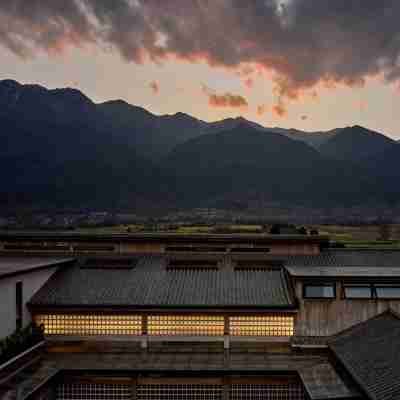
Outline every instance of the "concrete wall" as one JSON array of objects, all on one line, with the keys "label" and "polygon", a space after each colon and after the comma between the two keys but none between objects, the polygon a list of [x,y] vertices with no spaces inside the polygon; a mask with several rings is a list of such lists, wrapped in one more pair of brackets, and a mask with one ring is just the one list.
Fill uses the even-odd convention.
[{"label": "concrete wall", "polygon": [[298,280],[295,283],[296,295],[299,301],[299,310],[295,322],[295,335],[304,336],[329,336],[335,334],[356,324],[369,319],[381,313],[390,308],[400,313],[400,300],[355,299],[342,299],[341,285],[338,281],[336,284],[336,299],[331,300],[311,299],[303,299],[302,294],[302,281]]},{"label": "concrete wall", "polygon": [[20,281],[23,283],[23,302],[24,306],[23,311],[23,325],[26,326],[31,321],[31,317],[26,305],[33,295],[49,278],[58,268],[50,268],[37,271],[32,271],[28,273],[2,279],[0,279],[0,340],[6,336],[14,332],[16,328],[16,283]]}]

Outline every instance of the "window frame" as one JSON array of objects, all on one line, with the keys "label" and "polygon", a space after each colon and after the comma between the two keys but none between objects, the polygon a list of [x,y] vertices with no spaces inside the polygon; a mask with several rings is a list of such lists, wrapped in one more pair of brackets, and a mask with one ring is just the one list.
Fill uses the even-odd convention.
[{"label": "window frame", "polygon": [[[316,282],[303,282],[302,287],[302,298],[306,300],[327,300],[329,301],[336,300],[337,296],[336,289],[336,282],[330,282],[328,281],[320,282],[314,281]],[[310,287],[308,286],[317,287],[332,287],[333,289],[333,296],[331,297],[319,296],[307,296],[306,293],[306,287]]]},{"label": "window frame", "polygon": [[[400,300],[400,284],[398,283],[376,283],[378,284],[373,284],[374,288],[374,294],[376,299],[379,300]],[[396,297],[390,297],[378,296],[378,289],[380,288],[398,288],[399,290],[399,295]]]},{"label": "window frame", "polygon": [[[374,283],[368,282],[342,282],[341,285],[342,299],[347,300],[376,300],[376,296],[375,287]],[[348,297],[346,294],[346,287],[361,287],[366,288],[367,286],[370,290],[370,297]]]}]

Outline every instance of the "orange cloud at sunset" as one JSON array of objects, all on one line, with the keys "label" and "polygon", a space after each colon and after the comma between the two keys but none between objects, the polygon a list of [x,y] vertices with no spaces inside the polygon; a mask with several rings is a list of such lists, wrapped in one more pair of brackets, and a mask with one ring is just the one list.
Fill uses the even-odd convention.
[{"label": "orange cloud at sunset", "polygon": [[267,108],[266,105],[262,104],[257,106],[256,112],[258,116],[261,116],[267,112]]},{"label": "orange cloud at sunset", "polygon": [[286,116],[287,114],[287,110],[285,106],[282,102],[279,101],[279,102],[273,105],[272,110],[273,114],[276,116],[281,118]]},{"label": "orange cloud at sunset", "polygon": [[242,96],[229,93],[227,93],[220,95],[214,94],[210,94],[209,97],[209,105],[212,107],[225,107],[238,108],[247,107],[248,103],[246,99]]},{"label": "orange cloud at sunset", "polygon": [[360,110],[364,110],[366,109],[368,104],[366,100],[358,100],[354,102],[355,107],[359,109]]},{"label": "orange cloud at sunset", "polygon": [[246,88],[251,89],[253,86],[254,82],[252,78],[248,78],[244,80],[243,83]]},{"label": "orange cloud at sunset", "polygon": [[[139,63],[151,62],[158,63],[173,58],[191,63],[205,61],[211,66],[237,69],[244,75],[249,74],[250,69],[242,69],[243,65],[250,64],[259,66],[258,72],[270,71],[277,77],[274,81],[281,95],[295,100],[305,90],[313,89],[324,81],[327,87],[333,89],[336,83],[356,87],[364,84],[366,78],[381,74],[383,81],[397,83],[400,79],[398,60],[400,55],[400,43],[398,39],[398,16],[400,12],[400,1],[394,0],[356,2],[349,0],[348,6],[338,7],[337,1],[320,0],[311,6],[309,0],[286,1],[284,15],[279,1],[248,1],[245,7],[242,0],[221,0],[217,2],[164,0],[161,8],[158,0],[117,0],[113,1],[87,0],[64,1],[61,8],[55,0],[27,1],[18,0],[10,1],[0,1],[0,26],[8,28],[0,31],[0,45],[22,57],[36,57],[43,51],[51,54],[64,52],[70,47],[82,48],[89,44],[118,53],[124,60]],[[226,34],[220,34],[222,20]]]},{"label": "orange cloud at sunset", "polygon": [[227,92],[222,94],[218,94],[204,84],[201,87],[202,92],[208,97],[208,103],[210,107],[219,108],[248,108],[248,102],[243,96]]},{"label": "orange cloud at sunset", "polygon": [[154,94],[158,94],[160,89],[159,87],[159,83],[157,81],[153,81],[151,82],[150,82],[149,86],[151,90],[152,90]]}]

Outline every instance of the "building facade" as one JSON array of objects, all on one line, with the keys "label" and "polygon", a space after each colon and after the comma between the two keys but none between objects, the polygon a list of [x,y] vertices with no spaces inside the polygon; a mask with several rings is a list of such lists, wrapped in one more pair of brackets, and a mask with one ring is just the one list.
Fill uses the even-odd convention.
[{"label": "building facade", "polygon": [[[400,378],[393,356],[377,363],[392,372],[385,382],[384,398],[377,390],[372,394],[367,377],[374,376],[374,356],[380,352],[379,346],[388,347],[385,329],[374,329],[375,336],[357,335],[358,326],[392,326],[391,347],[400,345],[395,336],[400,323],[397,313],[400,309],[400,251],[330,249],[328,238],[318,236],[222,235],[131,235],[83,236],[75,234],[29,235],[0,235],[0,247],[4,258],[23,253],[25,257],[72,257],[45,281],[26,303],[33,321],[44,327],[47,345],[42,364],[24,383],[24,398],[61,400],[84,399],[269,399],[273,400],[310,399],[396,399],[400,389],[394,382]],[[351,358],[351,341],[378,343],[365,358],[370,361],[370,372],[353,369],[356,357]],[[39,385],[35,377],[39,375],[46,378]]]},{"label": "building facade", "polygon": [[73,259],[38,257],[0,257],[0,336],[0,340],[9,335],[17,329],[26,326],[31,320],[31,315],[26,305],[39,288],[56,272],[59,267],[68,265]]}]

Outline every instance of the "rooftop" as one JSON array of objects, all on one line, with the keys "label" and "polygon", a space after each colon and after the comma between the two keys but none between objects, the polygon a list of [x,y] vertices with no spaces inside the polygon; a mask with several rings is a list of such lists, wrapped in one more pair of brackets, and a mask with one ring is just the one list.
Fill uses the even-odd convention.
[{"label": "rooftop", "polygon": [[168,258],[161,255],[143,255],[139,259],[135,267],[130,269],[107,268],[106,265],[99,268],[82,268],[78,265],[58,271],[50,279],[33,297],[30,304],[34,306],[99,306],[103,307],[128,306],[135,308],[178,307],[176,308],[195,307],[244,307],[255,308],[259,307],[276,309],[295,308],[295,302],[285,276],[285,271],[282,267],[258,268],[255,261],[253,270],[251,266],[235,270],[226,258],[221,258],[218,263],[210,266],[196,264],[191,266],[190,259],[186,268],[179,262],[179,268],[167,268]]},{"label": "rooftop", "polygon": [[400,277],[400,250],[343,250],[329,249],[315,255],[297,255],[287,257],[283,262],[290,275],[296,277],[362,277],[387,278]]},{"label": "rooftop", "polygon": [[4,257],[0,257],[0,279],[12,276],[30,272],[37,270],[66,265],[74,261],[74,258],[36,257],[12,257],[6,256]]}]

